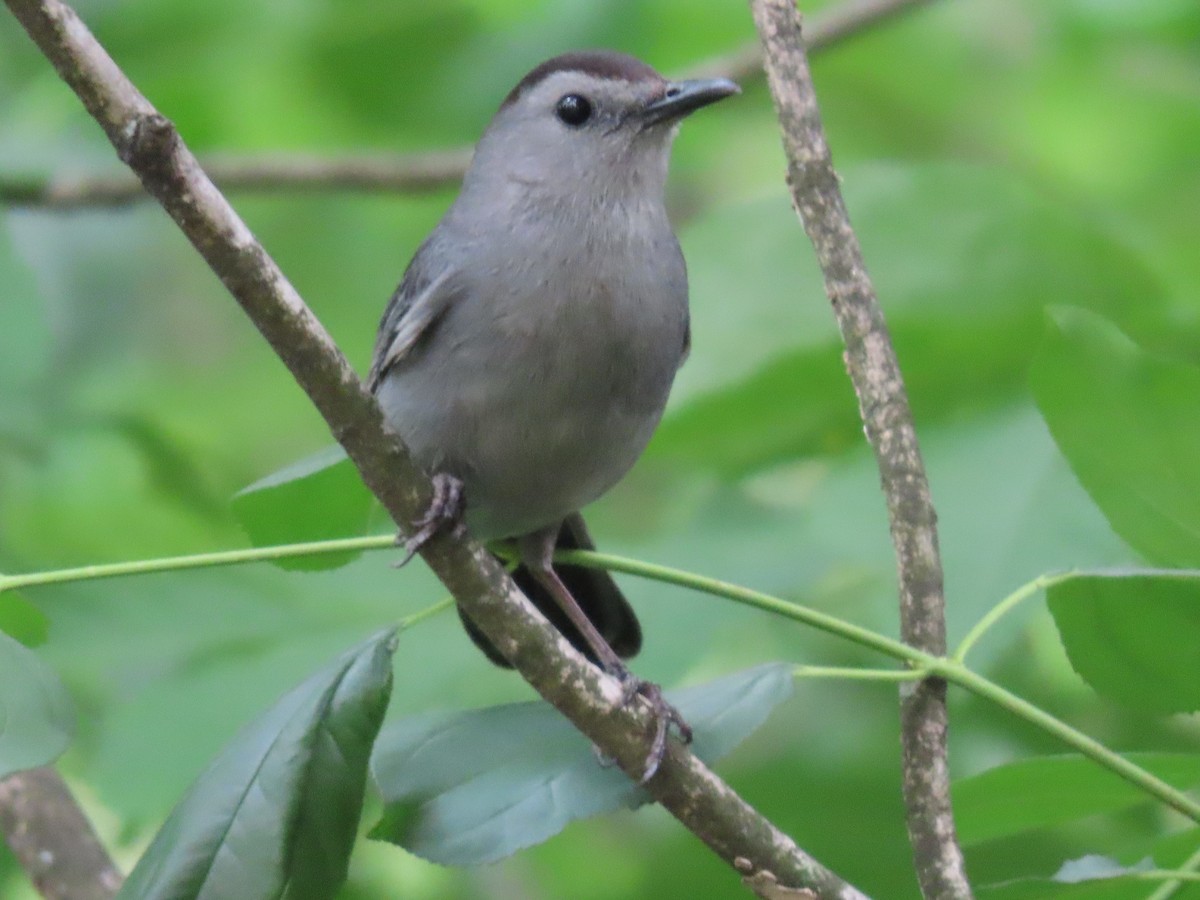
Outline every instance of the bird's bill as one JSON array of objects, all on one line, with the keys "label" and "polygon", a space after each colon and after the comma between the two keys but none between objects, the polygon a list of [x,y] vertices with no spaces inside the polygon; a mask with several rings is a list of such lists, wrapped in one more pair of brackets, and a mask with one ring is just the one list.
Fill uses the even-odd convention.
[{"label": "bird's bill", "polygon": [[647,126],[669,121],[676,121],[703,107],[740,92],[740,87],[734,82],[725,78],[715,78],[679,81],[670,83],[665,94],[645,107],[643,111],[643,123]]}]

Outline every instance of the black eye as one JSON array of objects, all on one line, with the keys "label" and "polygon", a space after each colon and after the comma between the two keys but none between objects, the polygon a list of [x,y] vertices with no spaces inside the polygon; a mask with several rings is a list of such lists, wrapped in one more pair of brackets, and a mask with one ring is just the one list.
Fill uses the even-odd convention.
[{"label": "black eye", "polygon": [[585,123],[592,115],[592,104],[584,97],[577,94],[568,94],[559,99],[556,105],[556,114],[561,121],[570,126],[577,127]]}]

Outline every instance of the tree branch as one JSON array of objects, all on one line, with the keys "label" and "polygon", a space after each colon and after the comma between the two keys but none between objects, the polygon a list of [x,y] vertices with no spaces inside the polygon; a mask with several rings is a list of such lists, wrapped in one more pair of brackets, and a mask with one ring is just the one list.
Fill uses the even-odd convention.
[{"label": "tree branch", "polygon": [[[469,162],[471,151],[468,147],[437,152],[373,157],[323,158],[312,156],[222,156],[207,158],[202,163],[210,178],[224,190],[252,192],[312,192],[335,191],[392,192],[411,194],[428,193],[458,184]],[[129,172],[117,172],[110,175],[77,177],[56,176],[48,180],[34,177],[0,176],[0,205],[63,211],[94,207],[117,207],[152,198]]]},{"label": "tree branch", "polygon": [[13,774],[0,781],[0,827],[9,846],[39,892],[48,900],[111,900],[124,881],[64,781],[53,767],[42,767]]},{"label": "tree branch", "polygon": [[[272,260],[201,169],[175,129],[135,88],[71,9],[59,0],[5,0],[6,4],[105,131],[121,159],[132,168],[221,279],[314,403],[370,488],[405,532],[431,499],[430,483],[381,416],[381,411],[331,339]],[[530,604],[491,555],[477,542],[440,534],[422,550],[422,556],[474,622],[541,695],[561,711],[628,774],[638,778],[655,728],[646,703],[624,704],[621,684],[586,662]],[[810,857],[676,741],[671,741],[661,767],[646,786],[649,793],[743,876],[788,887],[809,888],[823,898],[862,898],[862,894]]]},{"label": "tree branch", "polygon": [[[881,309],[848,216],[826,140],[801,35],[801,22],[792,0],[750,0],[765,53],[767,78],[781,124],[788,163],[787,175],[794,206],[815,249],[845,346],[845,362],[858,398],[862,420],[877,461],[889,513],[891,533],[897,559],[902,638],[913,647],[942,658],[946,652],[943,583],[935,513],[902,376]],[[901,688],[903,783],[908,828],[919,880],[926,898],[967,898],[971,896],[951,809],[947,755],[946,683],[932,678]]]},{"label": "tree branch", "polygon": [[[426,193],[457,184],[470,160],[471,148],[457,148],[441,151],[370,158],[323,158],[308,156],[215,157],[203,159],[203,169],[222,191],[271,192],[287,190],[297,192],[341,191]],[[119,207],[151,198],[136,179],[125,171],[109,175],[36,177],[0,176],[0,206],[33,207],[53,211],[67,211],[93,207]],[[813,54],[836,45],[932,0],[848,0],[817,17],[808,30],[807,46]],[[683,73],[686,77],[727,77],[740,82],[762,76],[762,50],[756,41],[737,50],[696,64]]]}]

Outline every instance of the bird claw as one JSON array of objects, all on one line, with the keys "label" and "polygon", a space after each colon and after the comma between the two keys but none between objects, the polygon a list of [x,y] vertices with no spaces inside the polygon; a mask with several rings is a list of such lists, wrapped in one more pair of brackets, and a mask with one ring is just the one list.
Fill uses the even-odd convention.
[{"label": "bird claw", "polygon": [[406,536],[402,534],[397,535],[396,544],[405,548],[405,557],[394,565],[395,569],[404,567],[437,532],[449,526],[451,537],[460,538],[466,535],[465,514],[465,495],[462,481],[447,473],[437,473],[432,478],[433,496],[427,509],[413,524],[414,531]]},{"label": "bird claw", "polygon": [[[622,684],[622,698],[620,706],[624,708],[640,696],[649,703],[655,723],[655,732],[639,783],[644,785],[650,781],[657,772],[665,755],[668,736],[673,725],[680,740],[686,745],[693,741],[693,731],[676,708],[666,700],[659,685],[640,679],[622,665],[621,671],[611,672]],[[602,765],[612,765],[612,760],[596,751]]]}]

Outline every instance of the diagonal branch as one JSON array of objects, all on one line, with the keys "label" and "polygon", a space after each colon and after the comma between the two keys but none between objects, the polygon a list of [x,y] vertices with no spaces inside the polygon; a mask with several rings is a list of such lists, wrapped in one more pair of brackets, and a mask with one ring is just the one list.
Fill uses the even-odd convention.
[{"label": "diagonal branch", "polygon": [[[404,532],[429,503],[432,488],[395,434],[386,427],[381,411],[331,339],[272,260],[201,169],[175,129],[135,88],[71,9],[60,0],[5,0],[6,4],[105,131],[121,159],[132,168],[224,283],[314,403],[374,494]],[[586,662],[531,605],[492,556],[477,542],[438,535],[422,551],[423,557],[471,619],[545,699],[552,703],[628,774],[638,778],[655,728],[645,702],[624,703],[622,685]],[[809,889],[822,898],[860,898],[864,895],[811,858],[678,743],[672,740],[658,773],[646,784],[647,791],[752,885]]]},{"label": "diagonal branch", "polygon": [[[470,147],[379,157],[324,158],[307,156],[224,156],[203,159],[204,171],[223,191],[268,192],[364,191],[418,194],[442,189],[458,183],[470,159]],[[124,171],[108,175],[68,177],[0,176],[0,205],[64,211],[93,207],[115,207],[151,199],[137,179]],[[806,43],[810,53],[817,53],[863,33],[931,0],[847,0],[816,17],[807,31]],[[702,61],[687,69],[686,77],[727,77],[739,82],[762,76],[762,51],[756,40],[733,52]]]},{"label": "diagonal branch", "polygon": [[[943,582],[935,513],[902,376],[881,309],[848,217],[824,132],[801,35],[800,18],[792,0],[750,0],[765,52],[767,77],[781,125],[788,164],[787,174],[794,206],[815,249],[845,346],[845,361],[859,401],[862,420],[877,461],[887,505],[898,567],[902,637],[909,645],[941,658],[946,652]],[[919,880],[926,898],[964,898],[972,896],[956,834],[950,799],[947,747],[946,683],[941,678],[931,678],[902,687],[901,713],[904,791],[908,828]]]},{"label": "diagonal branch", "polygon": [[122,884],[122,878],[63,779],[55,768],[47,766],[13,774],[0,781],[0,829],[14,854],[40,893],[48,900],[111,900]]}]

